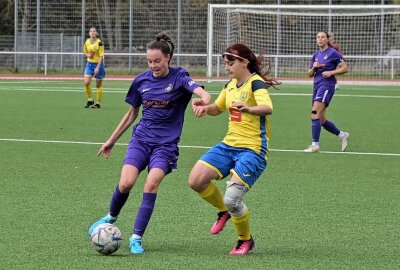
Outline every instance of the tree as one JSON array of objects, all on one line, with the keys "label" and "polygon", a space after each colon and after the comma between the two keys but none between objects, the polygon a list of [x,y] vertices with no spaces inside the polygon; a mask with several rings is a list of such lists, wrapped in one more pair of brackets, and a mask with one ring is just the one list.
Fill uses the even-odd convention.
[{"label": "tree", "polygon": [[14,1],[10,0],[0,0],[0,34],[7,35],[12,35],[14,32]]}]

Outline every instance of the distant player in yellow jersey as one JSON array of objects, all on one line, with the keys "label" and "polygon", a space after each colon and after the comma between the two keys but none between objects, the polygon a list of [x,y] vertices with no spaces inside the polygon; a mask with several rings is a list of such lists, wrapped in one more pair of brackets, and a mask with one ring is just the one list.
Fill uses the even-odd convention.
[{"label": "distant player in yellow jersey", "polygon": [[[85,42],[83,46],[83,52],[87,58],[87,62],[85,71],[84,76],[84,81],[86,94],[88,101],[84,108],[101,108],[101,105],[103,97],[103,90],[102,81],[105,76],[104,59],[104,46],[102,42],[98,37],[98,33],[95,27],[91,27],[89,31],[89,37]],[[96,78],[97,97],[97,101],[95,104],[93,97],[91,87],[91,80],[93,77]]]},{"label": "distant player in yellow jersey", "polygon": [[[200,158],[191,171],[188,182],[190,187],[198,193],[200,197],[218,209],[219,211],[217,220],[211,229],[211,234],[217,234],[222,231],[227,221],[232,217],[232,221],[239,239],[236,246],[230,251],[230,255],[244,255],[254,248],[254,241],[250,231],[249,210],[243,202],[243,197],[251,188],[266,168],[269,154],[270,126],[268,116],[272,114],[273,106],[267,88],[279,84],[275,79],[267,78],[271,66],[268,64],[268,70],[263,73],[263,55],[256,56],[246,45],[238,43],[228,47],[223,55],[226,70],[232,78],[225,86],[214,103],[209,105],[204,104],[200,99],[193,99],[192,104],[194,113],[198,118],[207,115],[216,116],[227,110],[229,114],[229,124],[227,133],[223,141],[214,146]],[[219,180],[229,176],[224,196],[220,193],[212,179]]]}]

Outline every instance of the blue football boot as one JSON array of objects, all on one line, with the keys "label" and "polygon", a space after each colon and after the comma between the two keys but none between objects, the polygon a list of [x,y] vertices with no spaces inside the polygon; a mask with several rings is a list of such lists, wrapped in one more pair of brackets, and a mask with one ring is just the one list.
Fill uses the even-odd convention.
[{"label": "blue football boot", "polygon": [[144,250],[142,246],[142,238],[138,236],[137,237],[133,236],[129,238],[130,243],[129,246],[132,254],[143,254],[144,252]]},{"label": "blue football boot", "polygon": [[106,216],[102,218],[96,222],[90,227],[89,232],[88,231],[89,236],[91,236],[95,228],[101,224],[108,223],[109,223],[113,224],[116,220],[116,218],[112,218],[108,215],[106,215]]}]

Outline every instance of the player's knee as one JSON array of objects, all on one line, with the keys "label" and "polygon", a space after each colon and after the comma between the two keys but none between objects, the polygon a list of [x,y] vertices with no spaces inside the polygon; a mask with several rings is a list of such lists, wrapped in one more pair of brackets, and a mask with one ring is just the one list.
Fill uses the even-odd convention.
[{"label": "player's knee", "polygon": [[119,185],[119,189],[121,193],[126,193],[130,192],[131,188],[132,190],[133,184],[123,181],[120,181]]},{"label": "player's knee", "polygon": [[189,176],[188,183],[189,187],[195,191],[198,192],[204,191],[207,187],[211,181],[211,179],[203,177],[202,177],[199,175],[192,174]]},{"label": "player's knee", "polygon": [[312,110],[311,113],[311,119],[319,119],[320,117],[320,112],[319,114],[317,110]]},{"label": "player's knee", "polygon": [[233,183],[228,182],[228,184],[224,197],[224,203],[228,209],[228,210],[232,215],[237,216],[242,216],[246,210],[247,209],[245,205],[242,200],[245,193],[245,192],[241,185],[240,185]]},{"label": "player's knee", "polygon": [[212,179],[216,179],[213,174],[213,172],[203,166],[201,165],[203,164],[196,163],[196,164],[192,170],[189,175],[188,182],[189,187],[198,192],[200,192],[204,190],[208,186]]},{"label": "player's knee", "polygon": [[157,181],[153,181],[147,180],[144,187],[144,192],[149,193],[157,193],[159,188],[159,186],[161,182]]}]

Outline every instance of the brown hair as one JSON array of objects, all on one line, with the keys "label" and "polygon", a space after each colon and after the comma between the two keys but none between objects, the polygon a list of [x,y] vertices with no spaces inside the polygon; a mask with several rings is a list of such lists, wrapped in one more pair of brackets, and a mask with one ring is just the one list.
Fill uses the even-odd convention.
[{"label": "brown hair", "polygon": [[147,44],[147,49],[153,50],[154,49],[160,50],[165,56],[169,55],[171,57],[170,58],[168,62],[169,64],[171,60],[174,52],[175,46],[171,39],[166,33],[162,32],[158,33],[160,34],[157,34],[156,38],[157,39],[152,41]]},{"label": "brown hair", "polygon": [[273,87],[282,83],[276,80],[278,79],[267,77],[271,70],[271,65],[269,61],[264,66],[264,57],[262,51],[258,57],[254,53],[249,47],[242,43],[235,43],[227,48],[223,55],[230,61],[237,60],[241,61],[245,60],[245,59],[249,61],[248,68],[251,73],[255,73],[262,77],[266,84]]}]

